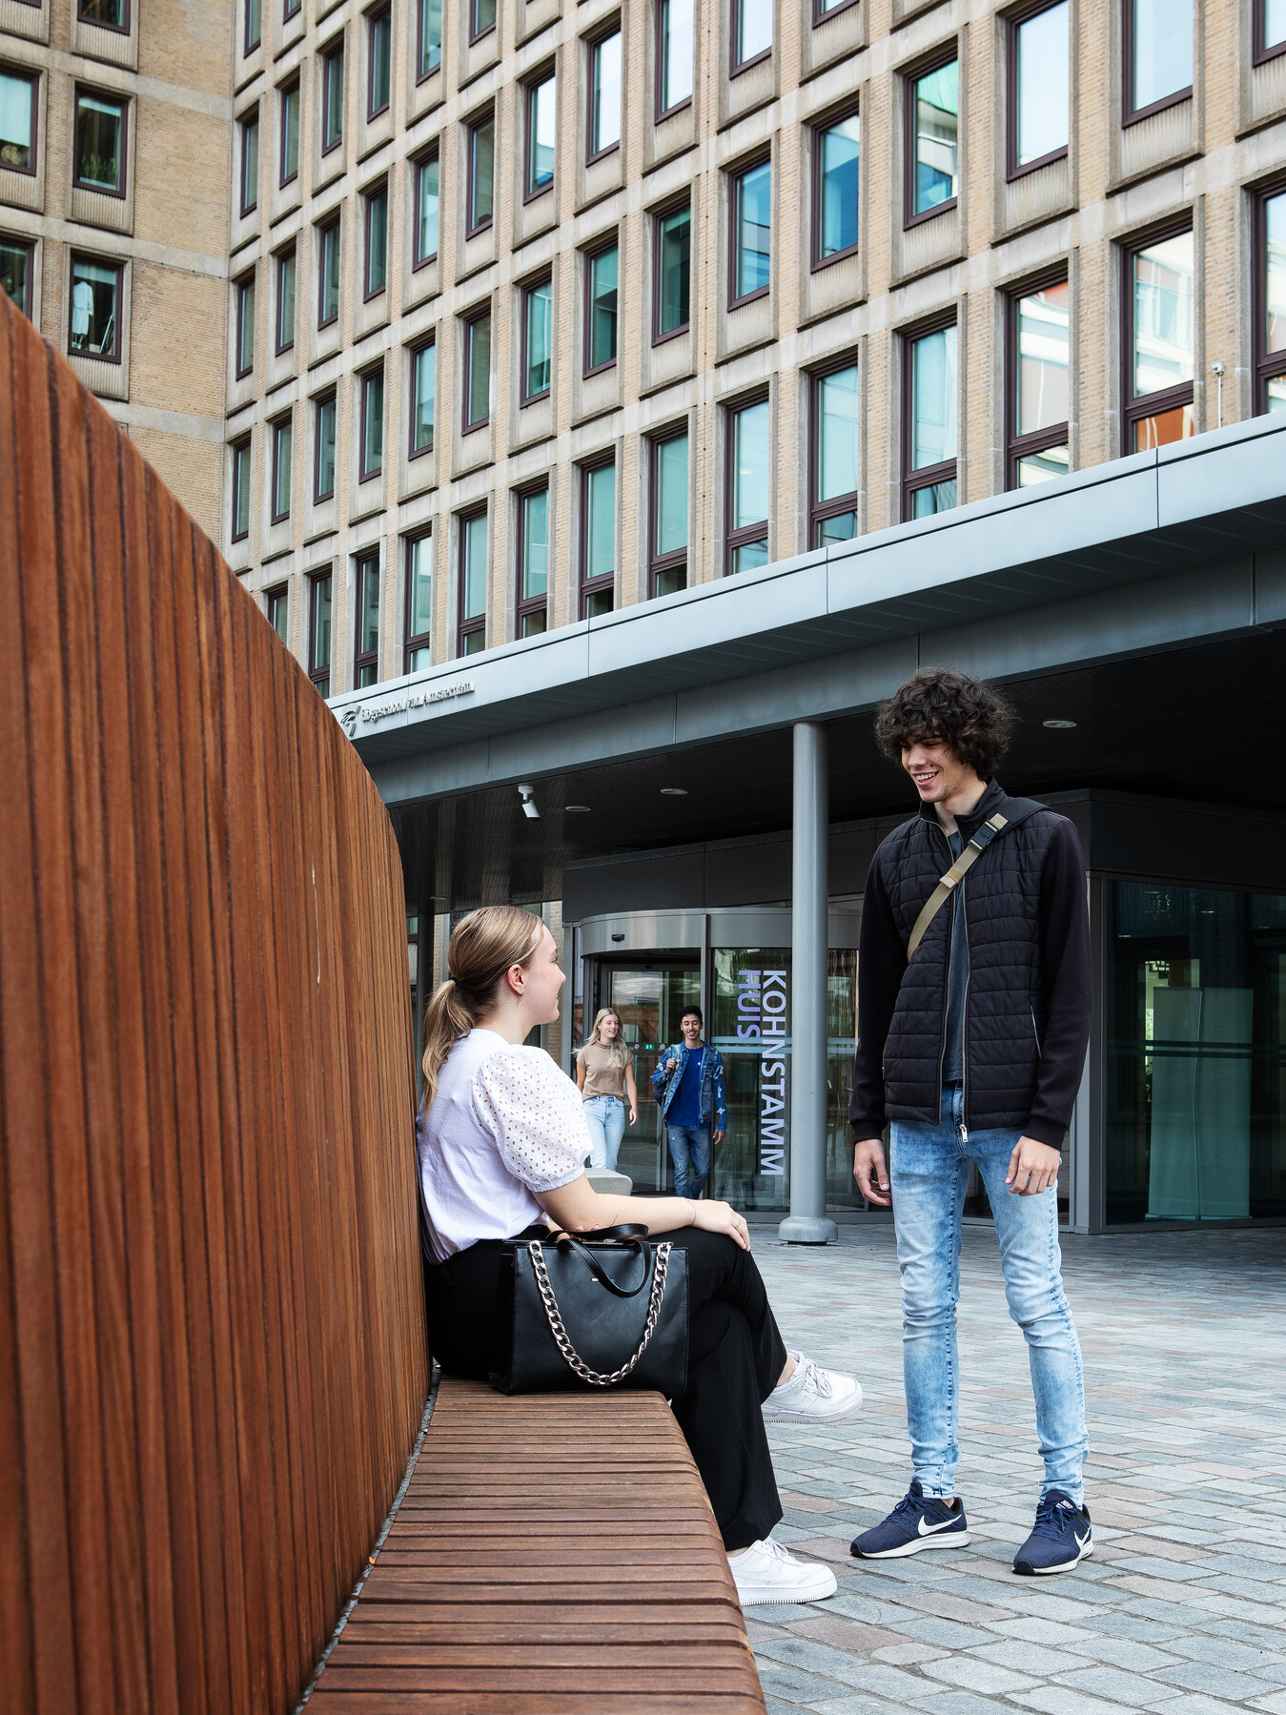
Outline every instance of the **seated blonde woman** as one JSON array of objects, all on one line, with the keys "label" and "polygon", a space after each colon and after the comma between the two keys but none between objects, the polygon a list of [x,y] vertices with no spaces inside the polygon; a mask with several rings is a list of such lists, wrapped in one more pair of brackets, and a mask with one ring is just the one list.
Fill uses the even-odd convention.
[{"label": "seated blonde woman", "polygon": [[688,1391],[671,1402],[709,1494],[742,1603],[816,1601],[835,1594],[837,1581],[828,1566],[794,1557],[770,1535],[782,1516],[765,1430],[764,1418],[826,1424],[851,1417],[861,1405],[861,1389],[852,1377],[827,1370],[784,1345],[755,1265],[745,1219],[725,1202],[596,1194],[582,1165],[590,1148],[580,1091],[543,1050],[523,1045],[533,1028],[556,1020],[563,978],[553,937],[539,919],[516,907],[484,907],[461,920],[450,941],[448,981],[437,989],[425,1015],[425,1095],[417,1127],[421,1178],[434,1262],[428,1272],[433,1351],[447,1373],[484,1379],[498,1367],[500,1246],[539,1222],[576,1233],[621,1223],[637,1223],[688,1252],[690,1323]]}]

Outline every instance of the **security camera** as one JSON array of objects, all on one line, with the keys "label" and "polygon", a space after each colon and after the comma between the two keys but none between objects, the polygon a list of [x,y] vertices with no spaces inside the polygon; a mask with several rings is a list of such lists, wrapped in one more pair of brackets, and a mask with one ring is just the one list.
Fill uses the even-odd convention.
[{"label": "security camera", "polygon": [[528,783],[520,783],[518,787],[522,811],[525,816],[531,819],[540,819],[540,811],[535,801],[533,788]]},{"label": "security camera", "polygon": [[1210,366],[1212,374],[1217,377],[1222,377],[1225,372],[1225,366],[1222,360],[1215,359]]}]

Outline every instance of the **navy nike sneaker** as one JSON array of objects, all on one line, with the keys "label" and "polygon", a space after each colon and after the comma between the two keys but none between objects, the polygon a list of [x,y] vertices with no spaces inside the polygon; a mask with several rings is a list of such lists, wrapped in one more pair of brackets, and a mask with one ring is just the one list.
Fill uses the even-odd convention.
[{"label": "navy nike sneaker", "polygon": [[907,1494],[883,1521],[854,1539],[850,1547],[851,1555],[860,1558],[898,1558],[911,1555],[924,1549],[964,1546],[970,1541],[963,1503],[958,1500],[952,1505],[936,1497],[925,1497],[920,1482],[914,1479]]},{"label": "navy nike sneaker", "polygon": [[1073,1568],[1093,1552],[1092,1526],[1089,1511],[1083,1506],[1079,1507],[1062,1491],[1054,1489],[1043,1496],[1038,1505],[1033,1530],[1016,1555],[1013,1565],[1014,1572],[1025,1576],[1057,1574]]}]

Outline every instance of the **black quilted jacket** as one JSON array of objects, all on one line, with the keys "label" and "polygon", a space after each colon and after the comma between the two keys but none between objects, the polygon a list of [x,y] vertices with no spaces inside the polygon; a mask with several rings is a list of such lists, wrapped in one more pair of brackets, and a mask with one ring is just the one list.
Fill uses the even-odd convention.
[{"label": "black quilted jacket", "polygon": [[[1084,863],[1072,823],[1043,806],[995,839],[934,919],[910,967],[905,950],[917,915],[952,859],[933,806],[922,806],[918,814],[889,833],[873,856],[864,893],[858,979],[859,1021],[850,1115],[855,1140],[879,1136],[888,1120],[933,1124],[940,1122],[947,966],[953,910],[965,910],[970,959],[964,1030],[965,1125],[969,1129],[1011,1128],[1060,1149],[1080,1081],[1089,1035],[1089,937]],[[965,841],[995,812],[1019,814],[1030,801],[1012,800],[992,781],[971,817],[958,820]]]}]

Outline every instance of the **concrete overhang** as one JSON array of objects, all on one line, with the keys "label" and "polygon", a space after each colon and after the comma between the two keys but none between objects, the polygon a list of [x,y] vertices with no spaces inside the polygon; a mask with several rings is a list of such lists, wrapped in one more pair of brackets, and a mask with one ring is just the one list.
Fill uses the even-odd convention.
[{"label": "concrete overhang", "polygon": [[920,663],[949,659],[964,670],[1002,678],[1174,645],[1286,621],[1286,422],[1264,416],[1192,439],[777,563],[334,699],[332,705],[389,803],[431,799],[572,766],[815,718],[831,718],[869,706]]}]

